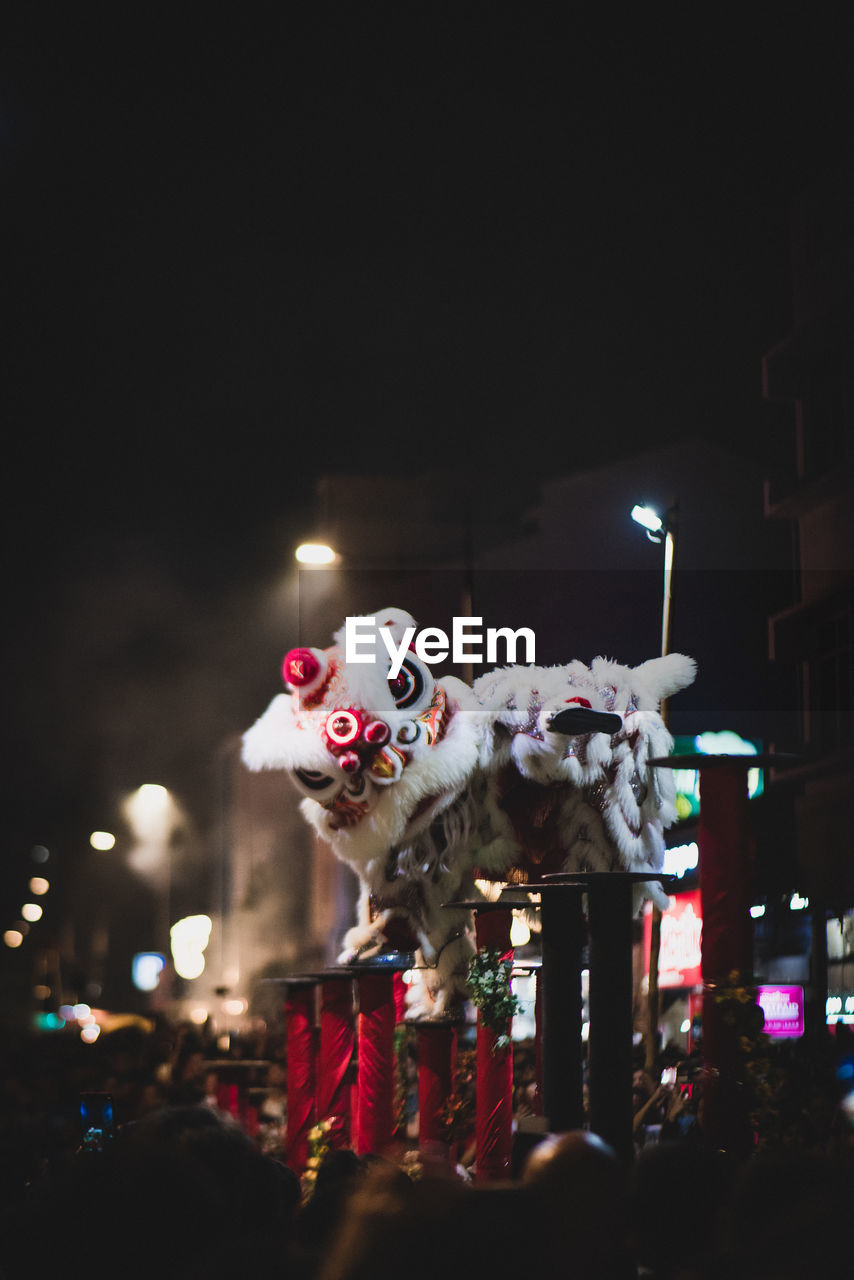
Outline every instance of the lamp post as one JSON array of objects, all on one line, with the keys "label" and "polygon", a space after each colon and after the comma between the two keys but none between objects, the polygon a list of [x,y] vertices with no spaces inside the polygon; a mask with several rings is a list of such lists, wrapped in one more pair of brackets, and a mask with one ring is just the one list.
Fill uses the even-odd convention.
[{"label": "lamp post", "polygon": [[[678,504],[673,503],[662,516],[649,506],[635,505],[631,512],[632,519],[644,528],[649,539],[664,546],[664,566],[661,647],[662,657],[670,652],[672,621],[673,580],[678,522]],[[648,1072],[654,1067],[657,1049],[659,1008],[658,970],[661,932],[661,909],[653,903],[651,925],[647,1008],[647,1035],[645,1049],[645,1067]],[[664,725],[668,726],[668,707],[665,699],[659,708]]]}]

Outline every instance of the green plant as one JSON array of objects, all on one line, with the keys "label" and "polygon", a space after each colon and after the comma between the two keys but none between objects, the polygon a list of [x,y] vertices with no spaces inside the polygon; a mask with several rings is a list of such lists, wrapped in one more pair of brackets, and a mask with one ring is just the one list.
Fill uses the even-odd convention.
[{"label": "green plant", "polygon": [[469,989],[472,1002],[479,1010],[482,1023],[496,1035],[493,1053],[510,1045],[509,1024],[514,1014],[521,1011],[522,1006],[512,991],[511,982],[512,960],[497,950],[485,948],[475,953],[470,962],[468,976]]}]

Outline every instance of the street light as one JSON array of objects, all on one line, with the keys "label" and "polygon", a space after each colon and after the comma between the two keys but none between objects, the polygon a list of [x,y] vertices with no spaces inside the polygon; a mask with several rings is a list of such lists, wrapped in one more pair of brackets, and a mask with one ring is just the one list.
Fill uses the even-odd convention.
[{"label": "street light", "polygon": [[[661,644],[661,655],[666,656],[670,651],[672,608],[672,592],[676,537],[678,522],[678,504],[674,503],[661,516],[654,508],[636,503],[631,512],[632,519],[645,529],[648,538],[655,543],[664,545],[664,569]],[[647,1003],[648,1017],[647,1041],[645,1048],[645,1065],[648,1072],[653,1068],[657,1052],[659,1007],[658,969],[661,935],[661,909],[653,903],[650,936],[649,977]],[[664,699],[659,707],[664,726],[668,726],[668,703]]]},{"label": "street light", "polygon": [[[671,505],[662,517],[653,507],[637,504],[632,508],[631,515],[633,520],[645,529],[648,538],[653,542],[664,545],[664,589],[663,596],[661,652],[664,657],[670,652],[672,599],[672,582],[675,559],[676,536],[678,527],[678,504]],[[661,712],[666,724],[666,703],[662,703]]]},{"label": "street light", "polygon": [[322,567],[335,563],[339,557],[332,547],[324,543],[317,543],[309,542],[300,544],[295,551],[295,558],[299,563],[308,567]]}]

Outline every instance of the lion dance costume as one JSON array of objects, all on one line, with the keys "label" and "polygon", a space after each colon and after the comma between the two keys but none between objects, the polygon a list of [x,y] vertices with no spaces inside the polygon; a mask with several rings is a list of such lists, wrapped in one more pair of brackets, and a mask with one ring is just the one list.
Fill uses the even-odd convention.
[{"label": "lion dance costume", "polygon": [[[630,668],[604,658],[554,667],[510,666],[485,673],[470,686],[450,675],[436,680],[414,651],[408,651],[398,675],[389,681],[390,659],[347,664],[342,628],[330,649],[302,648],[289,652],[282,667],[286,688],[244,735],[242,757],[249,770],[286,770],[302,794],[301,813],[360,881],[359,921],[343,938],[342,964],[367,959],[393,946],[417,949],[418,980],[408,991],[410,1017],[443,1017],[465,998],[469,962],[476,950],[473,912],[443,904],[480,899],[479,881],[535,884],[549,872],[662,870],[665,830],[676,818],[673,771],[653,768],[649,759],[668,755],[673,743],[659,711],[661,701],[694,681],[695,662],[675,653]],[[414,619],[400,609],[385,609],[373,616],[399,642]],[[666,905],[658,884],[643,881],[637,895]]]}]

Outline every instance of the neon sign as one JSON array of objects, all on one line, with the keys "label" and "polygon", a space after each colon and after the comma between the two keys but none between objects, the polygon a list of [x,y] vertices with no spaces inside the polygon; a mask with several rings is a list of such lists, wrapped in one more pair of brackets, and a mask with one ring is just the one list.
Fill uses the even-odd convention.
[{"label": "neon sign", "polygon": [[[762,749],[762,742],[742,738],[732,731],[707,732],[691,737],[674,737],[673,755],[709,754],[758,755]],[[697,816],[700,810],[699,771],[690,769],[675,769],[674,774],[676,789],[676,808],[680,822]],[[762,794],[764,788],[762,768],[748,770],[747,779],[747,789],[749,798]]]}]

